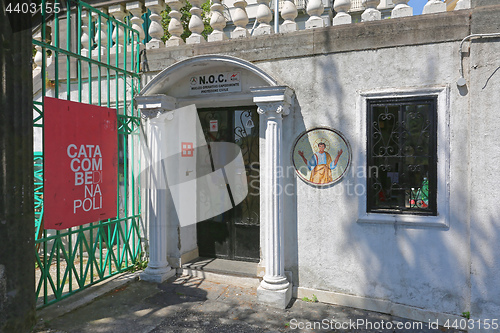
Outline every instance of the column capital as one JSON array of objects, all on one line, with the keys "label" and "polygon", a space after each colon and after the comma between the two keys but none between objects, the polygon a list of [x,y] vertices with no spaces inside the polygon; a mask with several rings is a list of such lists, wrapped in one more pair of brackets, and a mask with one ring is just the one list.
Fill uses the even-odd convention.
[{"label": "column capital", "polygon": [[253,101],[258,105],[258,114],[269,114],[273,112],[280,115],[288,115],[293,104],[293,97],[294,91],[290,88],[286,86],[272,86],[270,87],[259,87],[251,88],[251,92],[254,94]]},{"label": "column capital", "polygon": [[290,110],[290,105],[285,105],[281,102],[263,102],[261,103],[257,103],[258,108],[257,112],[262,115],[266,114],[276,116],[276,115],[280,115],[285,116],[289,114]]},{"label": "column capital", "polygon": [[176,107],[176,99],[173,97],[161,94],[156,95],[140,96],[136,96],[135,99],[143,117],[150,119],[155,118],[164,113],[168,111],[174,110]]}]

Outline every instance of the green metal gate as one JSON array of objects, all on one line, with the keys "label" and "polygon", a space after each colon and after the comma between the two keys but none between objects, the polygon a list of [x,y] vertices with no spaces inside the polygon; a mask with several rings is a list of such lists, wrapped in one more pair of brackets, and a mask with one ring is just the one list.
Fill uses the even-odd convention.
[{"label": "green metal gate", "polygon": [[[140,118],[134,105],[134,96],[139,93],[140,85],[139,67],[140,45],[139,32],[130,28],[130,19],[126,16],[123,23],[79,0],[56,1],[41,0],[41,24],[34,28],[33,46],[36,51],[34,75],[34,126],[35,148],[34,161],[36,245],[36,270],[35,287],[38,307],[48,305],[107,278],[130,269],[144,258],[141,243],[140,186],[137,174],[140,169],[139,148],[139,132]],[[117,109],[118,125],[118,205],[117,218],[94,222],[83,226],[57,231],[43,229],[43,195],[44,177],[43,130],[44,100],[46,96],[113,108]]]}]

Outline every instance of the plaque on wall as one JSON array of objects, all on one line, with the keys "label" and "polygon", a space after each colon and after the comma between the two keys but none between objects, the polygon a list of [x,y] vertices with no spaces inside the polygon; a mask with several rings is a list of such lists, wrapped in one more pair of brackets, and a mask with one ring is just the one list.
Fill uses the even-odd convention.
[{"label": "plaque on wall", "polygon": [[346,173],[351,162],[351,152],[350,145],[341,132],[325,127],[318,127],[304,132],[297,138],[294,144],[292,152],[292,162],[299,178],[312,185],[319,186],[325,186],[333,184],[341,180]]}]

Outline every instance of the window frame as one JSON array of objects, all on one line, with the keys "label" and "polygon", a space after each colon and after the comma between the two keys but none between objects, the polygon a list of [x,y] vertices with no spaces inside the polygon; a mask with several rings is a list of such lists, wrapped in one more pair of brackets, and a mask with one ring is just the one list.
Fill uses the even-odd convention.
[{"label": "window frame", "polygon": [[[436,198],[437,186],[436,182],[437,174],[437,96],[418,96],[414,97],[381,99],[367,99],[367,125],[366,130],[367,140],[367,158],[366,163],[367,172],[371,172],[373,166],[377,167],[374,162],[374,156],[373,127],[370,125],[375,121],[374,116],[374,107],[398,107],[397,113],[398,123],[404,120],[403,111],[404,105],[419,105],[430,104],[428,118],[430,122],[429,129],[431,136],[429,141],[427,159],[429,167],[427,178],[429,186],[429,193],[428,200],[429,206],[427,210],[421,210],[413,208],[400,207],[396,208],[387,208],[376,206],[373,193],[368,193],[371,187],[373,178],[369,175],[366,179],[367,199],[367,212],[371,213],[406,214],[414,214],[432,216],[437,216],[437,205]],[[410,170],[402,170],[401,167],[406,164],[401,162],[398,172],[401,175]],[[406,156],[391,156],[391,158],[403,161]],[[400,136],[397,143],[399,147],[403,140]]]},{"label": "window frame", "polygon": [[[358,92],[357,108],[358,120],[358,131],[359,135],[357,144],[359,148],[356,157],[356,162],[353,166],[357,165],[355,187],[358,200],[358,223],[367,223],[400,225],[420,227],[426,227],[449,228],[449,200],[450,196],[449,185],[450,172],[449,157],[449,143],[450,139],[449,128],[449,110],[450,90],[449,86],[431,86],[433,87],[383,89]],[[436,126],[437,135],[436,144],[436,210],[435,215],[424,215],[405,212],[401,213],[381,212],[368,212],[368,194],[366,190],[367,182],[367,169],[368,165],[367,148],[368,143],[367,126],[369,119],[368,105],[370,100],[383,100],[410,99],[413,98],[436,98],[436,115],[437,119]],[[359,196],[360,188],[364,189],[363,194]]]}]

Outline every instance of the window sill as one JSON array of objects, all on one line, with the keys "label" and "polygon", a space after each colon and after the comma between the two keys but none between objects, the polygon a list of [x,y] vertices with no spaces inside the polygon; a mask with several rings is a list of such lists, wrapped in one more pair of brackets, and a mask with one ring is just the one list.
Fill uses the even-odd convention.
[{"label": "window sill", "polygon": [[447,219],[442,216],[429,216],[415,215],[393,214],[366,213],[358,218],[357,223],[364,224],[378,224],[397,225],[413,227],[428,227],[444,229],[448,229],[449,225]]}]

